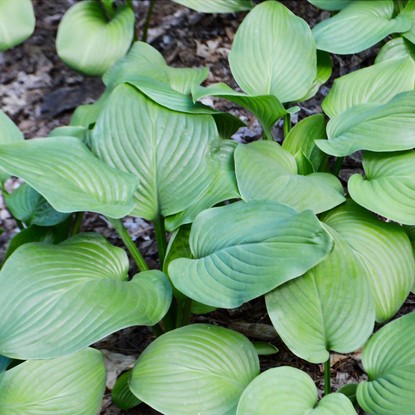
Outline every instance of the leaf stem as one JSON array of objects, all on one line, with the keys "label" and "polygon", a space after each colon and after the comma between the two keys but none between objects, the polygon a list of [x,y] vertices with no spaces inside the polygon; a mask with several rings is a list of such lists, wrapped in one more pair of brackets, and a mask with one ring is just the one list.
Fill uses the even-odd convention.
[{"label": "leaf stem", "polygon": [[72,231],[72,235],[75,235],[80,233],[80,230],[84,216],[84,212],[77,212],[75,218],[75,222]]},{"label": "leaf stem", "polygon": [[142,37],[142,41],[145,42],[147,41],[148,30],[149,28],[150,22],[153,12],[155,4],[155,0],[150,0],[150,3],[143,29]]},{"label": "leaf stem", "polygon": [[138,267],[139,271],[145,271],[149,270],[149,268],[140,252],[131,238],[131,237],[125,228],[121,220],[107,217],[108,220],[113,226],[121,238],[126,247],[127,248]]},{"label": "leaf stem", "polygon": [[327,395],[331,393],[331,382],[330,363],[330,356],[326,362],[324,362],[324,385],[325,395]]},{"label": "leaf stem", "polygon": [[344,160],[344,157],[337,157],[335,161],[334,167],[333,169],[333,173],[336,177],[338,176],[341,169],[342,164]]},{"label": "leaf stem", "polygon": [[153,222],[155,233],[156,240],[158,248],[159,257],[160,265],[160,269],[163,269],[164,261],[166,255],[167,247],[166,230],[165,232],[164,218],[163,216],[159,214]]},{"label": "leaf stem", "polygon": [[187,297],[186,298],[179,302],[178,313],[177,311],[176,328],[177,328],[190,324],[190,317],[191,313],[192,299],[191,299]]},{"label": "leaf stem", "polygon": [[286,138],[291,129],[291,115],[292,114],[288,113],[284,115],[283,124],[284,138]]}]

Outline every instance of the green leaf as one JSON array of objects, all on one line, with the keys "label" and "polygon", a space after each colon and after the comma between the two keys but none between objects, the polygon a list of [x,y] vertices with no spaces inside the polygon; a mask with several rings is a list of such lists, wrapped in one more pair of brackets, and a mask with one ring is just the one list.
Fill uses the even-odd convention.
[{"label": "green leaf", "polygon": [[249,95],[274,95],[282,102],[288,102],[297,101],[308,93],[316,77],[317,71],[317,63],[315,42],[310,29],[306,22],[295,15],[279,2],[273,1],[266,1],[256,6],[247,16],[237,30],[229,57],[229,61],[232,73],[239,86]]},{"label": "green leaf", "polygon": [[131,370],[122,374],[117,380],[112,390],[111,395],[113,403],[119,408],[123,410],[127,410],[132,408],[140,404],[141,402],[131,391],[129,387],[129,382],[131,374]]},{"label": "green leaf", "polygon": [[365,347],[362,354],[362,363],[370,379],[359,384],[357,391],[357,399],[361,407],[368,413],[372,415],[389,415],[393,414],[406,415],[412,415],[415,405],[415,313],[412,312],[388,324],[373,335]]},{"label": "green leaf", "polygon": [[415,62],[409,57],[404,58],[388,60],[353,72],[335,80],[332,88],[323,102],[322,107],[325,113],[332,118],[337,116],[355,105],[371,103],[385,104],[395,96],[401,92],[410,91],[414,89],[415,79]]},{"label": "green leaf", "polygon": [[352,0],[308,0],[309,2],[310,3],[317,7],[321,9],[327,10],[334,11],[340,10],[349,5]]},{"label": "green leaf", "polygon": [[415,61],[415,45],[405,39],[400,37],[389,40],[383,47],[382,47],[377,56],[375,62],[376,64],[389,59],[402,58],[409,57]]},{"label": "green leaf", "polygon": [[334,240],[334,248],[327,258],[300,278],[290,281],[267,294],[266,299],[267,310],[273,324],[281,338],[291,351],[301,358],[313,363],[323,363],[329,359],[331,350],[341,353],[349,353],[355,351],[365,343],[373,331],[375,316],[375,310],[369,283],[352,249],[343,238],[328,226],[327,228]]},{"label": "green leaf", "polygon": [[35,190],[27,184],[22,184],[18,189],[14,190],[11,194],[7,195],[5,199],[7,207],[13,216],[19,220],[29,225],[52,226],[62,222],[71,214],[69,213],[62,213],[57,211]]},{"label": "green leaf", "polygon": [[50,132],[48,136],[50,137],[54,137],[67,136],[79,138],[85,142],[88,131],[86,127],[85,126],[77,125],[78,126],[73,125],[71,126],[63,126],[55,128]]},{"label": "green leaf", "polygon": [[355,105],[329,121],[327,128],[328,140],[317,140],[316,144],[326,153],[339,157],[349,155],[358,150],[367,150],[379,152],[387,152],[411,149],[415,146],[415,137],[413,133],[415,126],[415,91],[401,92],[385,104],[370,103]]},{"label": "green leaf", "polygon": [[0,53],[19,44],[31,36],[35,28],[35,16],[31,0],[4,0],[0,2]]},{"label": "green leaf", "polygon": [[318,401],[317,394],[317,389],[312,379],[304,372],[298,369],[291,367],[283,366],[277,368],[269,369],[253,380],[245,390],[239,402],[237,410],[237,415],[262,415],[279,414],[302,415],[357,415],[351,403],[344,395],[335,393],[329,395]]},{"label": "green leaf", "polygon": [[351,197],[360,205],[378,214],[394,221],[409,225],[415,225],[415,189],[413,184],[413,180],[415,173],[415,151],[409,151],[405,152],[384,154],[374,153],[364,153],[363,164],[366,177],[356,174],[349,179],[348,188]]},{"label": "green leaf", "polygon": [[208,13],[230,13],[249,10],[252,8],[252,0],[205,0],[202,2],[199,0],[173,0],[174,2],[185,6],[199,12]]},{"label": "green leaf", "polygon": [[56,42],[57,53],[64,62],[73,69],[84,74],[95,76],[100,76],[128,51],[134,36],[134,25],[135,21],[134,12],[127,6],[118,8],[114,17],[109,21],[99,2],[90,0],[77,3],[66,12],[59,25]]},{"label": "green leaf", "polygon": [[254,347],[247,338],[240,334],[224,328],[203,324],[195,324],[171,331],[159,337],[142,353],[133,370],[130,384],[130,388],[137,397],[155,409],[167,415],[192,415],[200,413],[207,415],[229,415],[235,413],[235,408],[244,389],[259,372],[259,360]]},{"label": "green leaf", "polygon": [[102,355],[99,351],[89,348],[77,353],[49,360],[27,361],[7,371],[0,380],[1,384],[0,393],[0,414],[5,415],[96,415],[100,408],[105,386],[106,373]]},{"label": "green leaf", "polygon": [[[318,171],[327,158],[326,154],[321,151],[315,144],[315,140],[326,138],[326,124],[324,115],[320,114],[316,114],[302,120],[294,126],[284,140],[282,147],[294,156],[303,153],[304,155],[312,164],[314,171]],[[299,165],[298,170],[299,174],[306,174]]]},{"label": "green leaf", "polygon": [[74,137],[51,137],[27,140],[17,143],[0,146],[0,168],[12,175],[23,179],[36,190],[57,210],[61,212],[88,211],[96,212],[115,218],[123,217],[130,213],[134,206],[132,198],[138,182],[135,177],[110,167],[95,157],[79,139]]},{"label": "green leaf", "polygon": [[352,403],[353,405],[357,405],[357,392],[358,384],[353,383],[349,383],[340,388],[337,392],[342,394],[346,396]]},{"label": "green leaf", "polygon": [[131,214],[153,220],[160,213],[164,216],[175,214],[185,209],[208,188],[212,179],[208,177],[209,159],[219,141],[216,127],[210,115],[191,115],[171,111],[154,103],[130,85],[119,85],[114,89],[99,119],[92,135],[92,148],[99,158],[115,168],[134,174],[141,184],[134,196],[135,207]]},{"label": "green leaf", "polygon": [[[410,241],[412,247],[412,251],[414,255],[414,259],[415,257],[415,226],[403,226],[403,228],[407,235]],[[411,289],[411,293],[415,293],[415,281],[414,279],[414,284]]]},{"label": "green leaf", "polygon": [[179,258],[172,262],[169,267],[169,274],[175,287],[189,297],[204,304],[225,308],[234,308],[269,291],[287,281],[297,277],[324,259],[331,249],[332,241],[311,211],[297,212],[293,209],[273,201],[252,201],[247,203],[239,202],[227,206],[205,210],[197,216],[192,226],[190,237],[190,248],[194,259]]},{"label": "green leaf", "polygon": [[253,342],[254,348],[255,346],[256,351],[259,356],[264,356],[273,355],[279,352],[279,349],[275,346],[269,343],[257,341]]},{"label": "green leaf", "polygon": [[254,114],[261,124],[265,134],[268,138],[272,139],[272,128],[277,121],[288,112],[274,95],[264,95],[260,96],[248,95],[234,91],[230,87],[223,83],[218,83],[205,88],[200,86],[192,90],[193,99],[198,100],[207,96],[214,96],[224,98],[241,106]]},{"label": "green leaf", "polygon": [[405,32],[411,28],[411,22],[408,16],[399,15],[395,18],[392,18],[394,10],[394,2],[391,0],[374,1],[370,0],[360,0],[358,1],[353,1],[334,16],[319,23],[312,30],[318,49],[338,54],[351,54],[360,52],[374,45],[392,33],[398,33]]},{"label": "green leaf", "polygon": [[344,201],[342,185],[336,177],[327,173],[315,173],[305,176],[298,175],[295,158],[275,142],[265,141],[258,141],[246,145],[240,144],[235,151],[235,165],[236,175],[242,199],[246,201],[253,200],[268,199],[289,205],[299,211],[310,209],[315,213],[320,213],[336,206]]},{"label": "green leaf", "polygon": [[112,246],[102,236],[91,234],[81,234],[67,240],[59,245],[47,245],[40,243],[27,244],[21,247],[7,260],[0,273],[0,312],[2,316],[0,324],[0,353],[10,357],[26,359],[55,357],[77,351],[110,334],[125,327],[136,325],[154,325],[164,316],[170,306],[171,296],[171,288],[167,278],[162,272],[154,270],[140,273],[128,282],[128,259],[123,250]]},{"label": "green leaf", "polygon": [[[410,242],[403,229],[396,224],[382,222],[369,212],[349,200],[347,203],[324,215],[321,220],[337,231],[351,247],[358,260],[362,263],[365,273],[370,283],[376,306],[376,322],[384,322],[393,317],[405,301],[414,283],[415,269],[415,263]],[[381,203],[378,199],[377,203]]]},{"label": "green leaf", "polygon": [[413,0],[409,0],[406,6],[401,13],[402,16],[405,16],[409,18],[411,22],[411,28],[406,32],[402,34],[403,37],[407,39],[413,44],[415,44],[415,1]]}]

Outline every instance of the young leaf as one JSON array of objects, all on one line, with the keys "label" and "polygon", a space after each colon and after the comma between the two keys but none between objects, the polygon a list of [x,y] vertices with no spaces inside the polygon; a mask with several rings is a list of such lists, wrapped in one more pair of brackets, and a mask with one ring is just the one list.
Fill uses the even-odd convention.
[{"label": "young leaf", "polygon": [[376,64],[389,59],[402,58],[410,57],[411,59],[415,61],[415,46],[410,42],[402,37],[398,37],[390,40],[382,47],[377,56],[375,62]]},{"label": "young leaf", "polygon": [[0,414],[5,415],[96,415],[100,408],[105,386],[106,373],[102,355],[98,350],[88,348],[77,353],[49,360],[38,360],[25,362],[7,371],[0,379]]},{"label": "young leaf", "polygon": [[326,153],[339,157],[349,155],[358,150],[367,150],[379,152],[387,152],[411,149],[415,146],[415,137],[413,133],[415,126],[415,90],[399,93],[386,103],[380,104],[371,103],[356,105],[348,109],[329,121],[327,128],[328,140],[317,140],[316,144]]},{"label": "young leaf", "polygon": [[331,209],[344,201],[342,185],[335,176],[325,173],[313,173],[306,176],[298,175],[295,158],[275,142],[265,141],[258,141],[245,145],[240,144],[235,151],[235,167],[237,180],[241,195],[244,201],[263,199],[274,200],[288,205],[299,211],[310,209],[315,213],[319,213]]},{"label": "young leaf", "polygon": [[6,0],[0,2],[0,53],[19,44],[28,38],[33,32],[35,28],[35,16],[31,0]]},{"label": "young leaf", "polygon": [[119,408],[123,410],[127,410],[132,408],[140,404],[141,402],[131,391],[129,387],[129,382],[131,374],[131,370],[122,374],[117,380],[112,390],[111,395],[113,403]]},{"label": "young leaf", "polygon": [[309,2],[310,3],[317,7],[321,9],[327,10],[334,11],[340,10],[347,6],[352,0],[308,0]]},{"label": "young leaf", "polygon": [[253,380],[245,390],[239,402],[236,415],[262,415],[279,414],[302,415],[357,415],[350,401],[344,395],[335,393],[325,397],[318,402],[317,393],[317,389],[312,379],[304,372],[298,369],[285,366],[269,369]]},{"label": "young leaf", "polygon": [[374,45],[390,34],[405,32],[411,28],[411,20],[408,16],[399,15],[395,18],[392,18],[394,10],[394,2],[391,0],[374,1],[370,0],[360,0],[351,2],[336,15],[317,24],[312,31],[315,38],[318,49],[338,54],[350,54],[360,52]]},{"label": "young leaf", "polygon": [[235,412],[236,405],[244,389],[259,372],[259,360],[254,346],[242,335],[228,329],[204,324],[195,324],[171,331],[159,337],[142,353],[133,370],[130,385],[132,392],[140,399],[152,407],[166,415],[192,415],[200,413],[207,415],[229,415]]},{"label": "young leaf", "polygon": [[61,212],[88,211],[97,212],[110,217],[119,218],[125,216],[130,213],[134,206],[132,198],[139,181],[133,176],[112,168],[94,156],[85,145],[76,137],[50,137],[29,140],[0,146],[0,169],[14,176],[20,177],[36,190],[57,210]]},{"label": "young leaf", "polygon": [[295,15],[279,2],[273,1],[266,1],[256,6],[247,16],[237,31],[229,57],[229,61],[232,73],[239,86],[249,95],[275,95],[280,102],[297,101],[307,94],[316,78],[317,70],[316,47],[310,28],[305,21]]},{"label": "young leaf", "polygon": [[174,2],[185,6],[199,12],[208,13],[230,13],[249,10],[252,8],[252,0],[205,0],[201,2],[200,0],[173,0]]},{"label": "young leaf", "polygon": [[93,234],[80,234],[58,245],[47,245],[39,243],[27,244],[21,247],[7,260],[0,273],[0,310],[2,317],[0,324],[0,353],[10,357],[25,359],[54,357],[80,350],[113,332],[132,325],[153,325],[159,321],[168,310],[171,299],[171,288],[166,276],[159,271],[154,270],[141,273],[128,282],[128,258],[122,249],[111,246],[104,238]]},{"label": "young leaf", "polygon": [[71,7],[65,14],[59,25],[56,42],[56,47],[59,57],[74,70],[93,76],[100,76],[118,60],[125,55],[131,44],[134,34],[134,25],[135,19],[133,11],[127,6],[121,7],[117,10],[114,17],[109,21],[103,9],[98,1],[87,0],[78,3]]},{"label": "young leaf", "polygon": [[323,101],[322,108],[327,115],[332,118],[337,116],[348,109],[356,105],[367,103],[377,103],[382,104],[386,103],[401,92],[410,91],[414,89],[415,79],[415,63],[411,57],[389,60],[353,72],[335,80],[332,88],[327,96]]},{"label": "young leaf", "polygon": [[363,345],[372,333],[375,319],[375,309],[372,297],[370,284],[363,270],[352,249],[343,238],[328,226],[327,228],[334,240],[334,248],[325,260],[309,271],[303,276],[280,286],[266,295],[266,302],[268,313],[276,330],[291,351],[301,358],[313,363],[322,363],[328,360],[331,350],[341,353],[351,353]]},{"label": "young leaf", "polygon": [[370,379],[359,384],[357,391],[357,399],[360,406],[368,413],[372,415],[388,415],[392,414],[409,415],[413,414],[415,402],[415,313],[412,312],[388,324],[373,335],[365,347],[362,354],[362,363]]},{"label": "young leaf", "polygon": [[189,297],[204,304],[226,308],[234,308],[269,291],[287,281],[297,277],[324,259],[332,247],[331,239],[311,211],[297,212],[291,208],[273,201],[252,201],[247,203],[239,202],[223,207],[208,209],[199,214],[193,224],[190,236],[190,248],[194,259],[179,258],[173,261],[169,267],[169,274],[175,287]]}]

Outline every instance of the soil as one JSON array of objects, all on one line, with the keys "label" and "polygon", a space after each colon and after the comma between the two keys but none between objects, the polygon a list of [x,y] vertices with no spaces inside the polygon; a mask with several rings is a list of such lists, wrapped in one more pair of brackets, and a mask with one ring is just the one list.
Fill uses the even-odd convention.
[{"label": "soil", "polygon": [[[77,106],[97,100],[104,88],[100,79],[83,77],[65,66],[56,55],[55,42],[57,27],[63,13],[76,1],[72,0],[33,0],[37,21],[35,33],[25,43],[0,55],[0,108],[10,116],[27,138],[47,136],[54,127],[68,124],[72,113]],[[227,59],[235,32],[246,13],[215,15],[198,13],[167,0],[156,0],[155,7],[148,34],[148,42],[162,53],[169,65],[179,67],[193,67],[208,66],[210,73],[207,83],[224,82],[233,87],[237,87],[231,76]],[[260,359],[262,369],[283,365],[290,365],[303,369],[312,376],[321,391],[322,387],[323,367],[309,364],[296,357],[282,344],[271,325],[262,300],[254,300],[238,309],[217,311],[204,316],[198,316],[194,321],[207,322],[232,328],[247,335],[252,339],[267,341],[276,345],[281,350],[278,354]],[[125,414],[146,415],[159,413],[143,404],[129,411],[120,411],[111,402],[110,391],[116,375],[131,367],[139,354],[154,339],[148,328],[135,327],[124,330],[94,345],[105,352],[109,370],[108,390],[104,398],[101,415]],[[334,78],[372,63],[377,52],[375,47],[361,54],[344,57],[333,56],[333,76],[316,97],[302,104],[298,119],[321,111],[320,105]],[[364,378],[359,353],[349,355],[333,355],[333,385],[335,389],[346,383],[359,381]],[[152,268],[157,266],[156,248],[154,242],[152,226],[143,220],[135,218],[127,218],[124,223]],[[247,123],[247,127],[241,129],[234,138],[240,141],[251,141],[261,137],[261,128],[252,115],[233,104],[225,101],[212,99],[212,103],[220,109],[232,112]],[[328,16],[328,12],[322,12],[304,0],[282,2],[296,14],[302,17],[312,26]],[[83,223],[82,230],[100,232],[116,245],[123,245],[109,224],[100,216],[88,213]],[[3,201],[0,197],[0,227],[6,231],[0,238],[0,260],[3,255],[8,241],[17,230],[16,224],[5,208]],[[150,3],[149,0],[134,0],[138,19],[137,32],[140,36]],[[351,172],[360,171],[360,159],[355,157],[348,159],[341,173],[342,180],[347,180]],[[277,141],[282,136],[280,124],[275,127],[274,133]],[[7,186],[12,189],[20,183],[16,179],[8,182]],[[404,307],[414,308],[412,296]]]}]

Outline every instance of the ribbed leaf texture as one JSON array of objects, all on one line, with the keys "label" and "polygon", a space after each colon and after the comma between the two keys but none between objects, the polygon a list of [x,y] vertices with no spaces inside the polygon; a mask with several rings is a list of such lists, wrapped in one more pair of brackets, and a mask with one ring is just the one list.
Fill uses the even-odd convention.
[{"label": "ribbed leaf texture", "polygon": [[200,0],[173,0],[174,2],[185,6],[199,12],[210,13],[231,13],[241,11],[246,11],[252,8],[252,0],[205,0],[201,2]]}]

